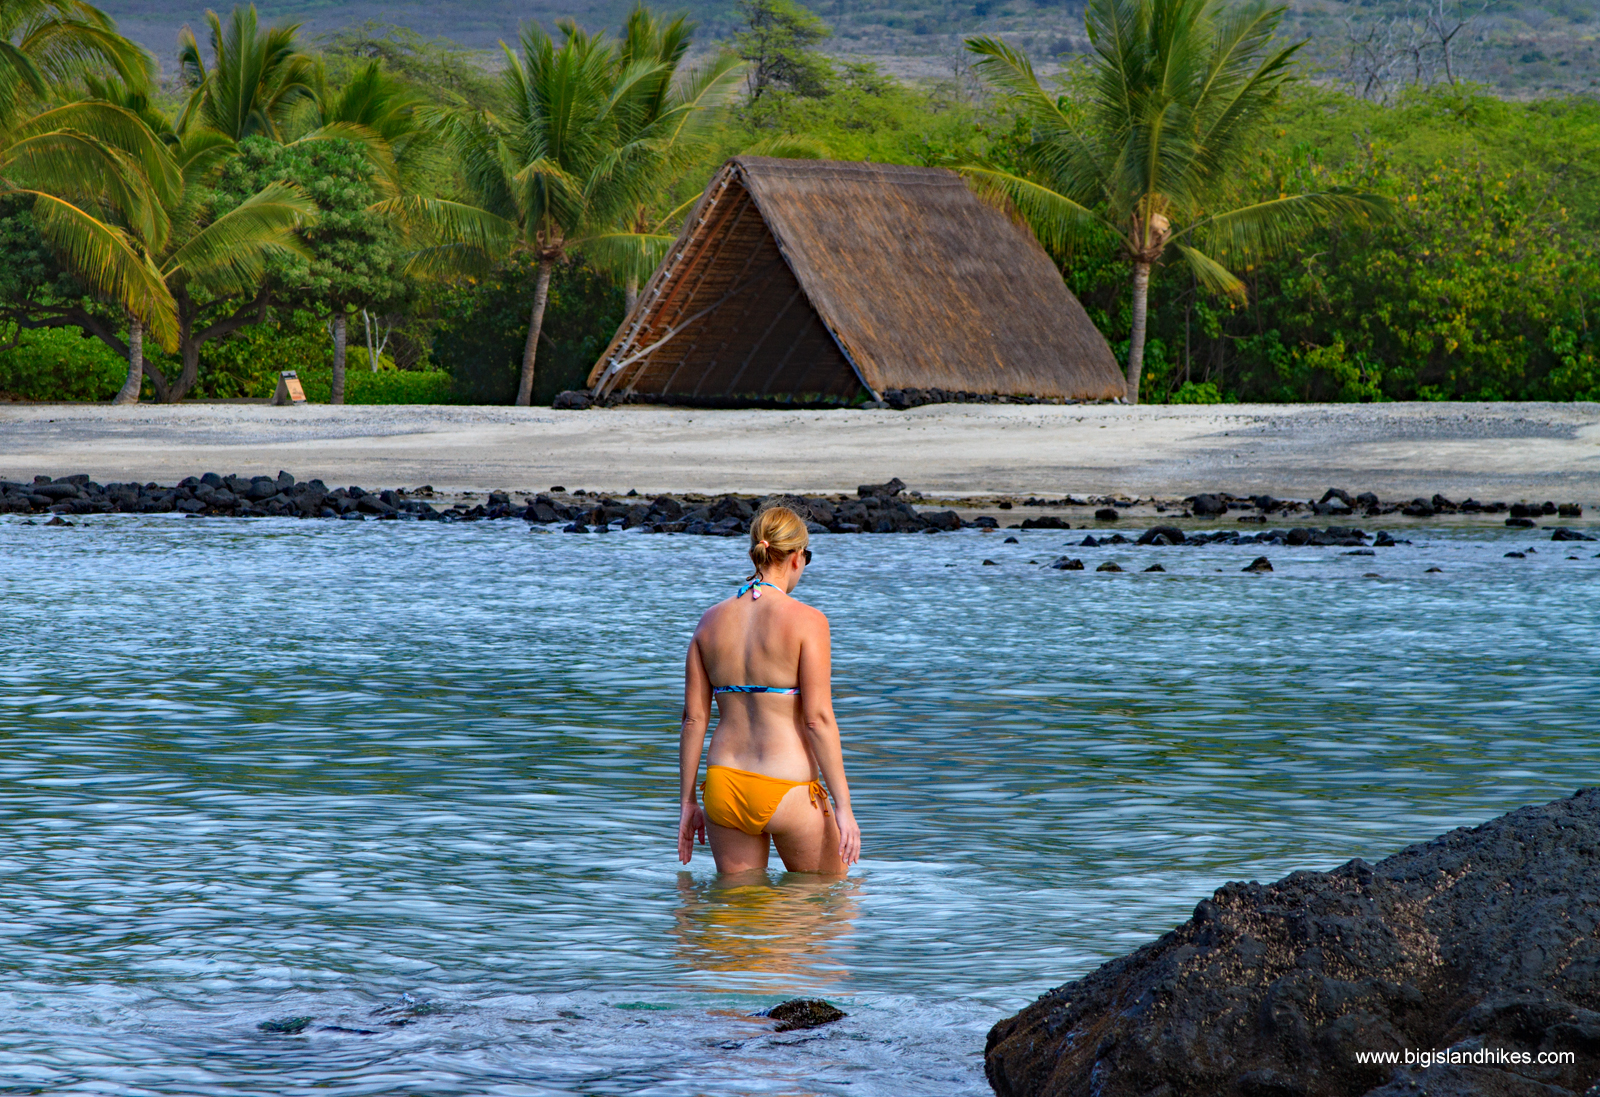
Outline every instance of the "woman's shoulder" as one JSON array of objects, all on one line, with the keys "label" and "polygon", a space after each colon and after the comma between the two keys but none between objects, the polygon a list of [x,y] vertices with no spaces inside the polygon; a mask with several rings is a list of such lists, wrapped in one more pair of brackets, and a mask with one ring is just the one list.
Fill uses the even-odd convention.
[{"label": "woman's shoulder", "polygon": [[791,597],[786,599],[785,606],[786,611],[793,615],[793,619],[804,627],[828,630],[828,620],[823,611],[800,600]]}]

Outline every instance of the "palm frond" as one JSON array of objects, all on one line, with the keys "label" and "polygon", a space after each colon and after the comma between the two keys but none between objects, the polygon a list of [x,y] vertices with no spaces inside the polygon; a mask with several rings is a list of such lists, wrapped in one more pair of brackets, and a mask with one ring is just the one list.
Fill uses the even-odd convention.
[{"label": "palm frond", "polygon": [[1185,259],[1193,272],[1199,284],[1212,292],[1227,296],[1242,302],[1247,298],[1247,289],[1243,282],[1219,263],[1196,248],[1181,243],[1174,245]]},{"label": "palm frond", "polygon": [[137,251],[125,233],[64,200],[41,191],[23,191],[34,197],[34,218],[41,235],[60,254],[65,262],[91,289],[113,301],[144,322],[152,338],[168,351],[176,350],[178,338],[176,306],[163,278],[146,257]]},{"label": "palm frond", "polygon": [[999,38],[980,36],[965,40],[965,49],[983,58],[973,66],[985,80],[1014,99],[1017,106],[1029,120],[1050,130],[1066,127],[1069,123],[1057,100],[1044,89],[1026,55]]},{"label": "palm frond", "polygon": [[431,277],[446,277],[483,272],[508,254],[517,241],[517,225],[473,205],[417,195],[407,195],[378,202],[371,209],[389,217],[416,246],[408,260],[407,271]]},{"label": "palm frond", "polygon": [[136,161],[157,193],[164,197],[173,194],[181,184],[180,172],[166,145],[143,117],[126,107],[105,101],[88,100],[65,104],[35,115],[15,131],[19,138],[59,130],[69,130],[121,151]]},{"label": "palm frond", "polygon": [[296,230],[315,221],[318,206],[295,185],[275,182],[201,229],[166,258],[162,273],[167,278],[180,275],[213,291],[251,293],[259,285],[268,257],[281,254],[305,254],[304,246],[296,239]]},{"label": "palm frond", "polygon": [[1285,251],[1307,233],[1321,226],[1338,223],[1364,225],[1387,223],[1394,215],[1392,203],[1383,196],[1340,189],[1284,196],[1204,218],[1177,235],[1190,236],[1206,245],[1206,250],[1230,266],[1248,266]]},{"label": "palm frond", "polygon": [[67,130],[56,130],[30,136],[11,144],[0,153],[0,167],[9,178],[31,189],[46,190],[76,205],[99,206],[115,212],[143,241],[159,243],[165,236],[168,225],[162,205],[140,165],[126,154],[83,133]]},{"label": "palm frond", "polygon": [[956,167],[979,197],[1003,210],[1029,227],[1047,250],[1060,254],[1071,254],[1110,228],[1114,233],[1118,226],[1109,226],[1096,211],[1035,181],[992,166],[977,164],[964,164]]},{"label": "palm frond", "polygon": [[740,151],[739,156],[761,156],[791,159],[831,159],[834,154],[832,148],[823,139],[806,135],[781,134],[761,139]]},{"label": "palm frond", "polygon": [[588,237],[583,242],[584,255],[593,265],[619,279],[644,281],[653,273],[677,238],[673,235],[615,231]]}]

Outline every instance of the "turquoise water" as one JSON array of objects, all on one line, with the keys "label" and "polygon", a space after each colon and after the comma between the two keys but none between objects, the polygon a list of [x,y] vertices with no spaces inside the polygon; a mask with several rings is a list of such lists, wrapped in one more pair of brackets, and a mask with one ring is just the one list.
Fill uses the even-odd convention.
[{"label": "turquoise water", "polygon": [[[0,519],[0,957],[0,1091],[63,1094],[799,1094],[980,1094],[986,1028],[1037,994],[1172,927],[1220,883],[1365,858],[1595,782],[1600,544],[1562,545],[1502,529],[1414,532],[1415,544],[1360,558],[1329,548],[1270,549],[1272,575],[1241,574],[1260,548],[1072,548],[1090,571],[1046,570],[1072,534],[820,537],[801,593],[833,620],[837,707],[866,852],[846,883],[772,874],[769,887],[718,887],[704,851],[685,872],[675,859],[676,718],[683,647],[699,611],[742,577],[740,539],[530,533],[520,524],[335,523],[115,517],[58,529]],[[776,1034],[749,1013],[796,995],[826,996],[850,1016],[818,1031]],[[1107,558],[1130,572],[1093,572]]]}]

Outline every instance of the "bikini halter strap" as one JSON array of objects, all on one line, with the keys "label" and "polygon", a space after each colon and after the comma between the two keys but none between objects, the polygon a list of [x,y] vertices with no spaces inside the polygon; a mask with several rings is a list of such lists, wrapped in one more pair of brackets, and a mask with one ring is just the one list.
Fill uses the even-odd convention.
[{"label": "bikini halter strap", "polygon": [[759,587],[765,586],[777,590],[782,590],[775,585],[760,579],[755,579],[740,586],[736,595],[736,599],[741,598],[749,591],[754,601],[761,596]]}]

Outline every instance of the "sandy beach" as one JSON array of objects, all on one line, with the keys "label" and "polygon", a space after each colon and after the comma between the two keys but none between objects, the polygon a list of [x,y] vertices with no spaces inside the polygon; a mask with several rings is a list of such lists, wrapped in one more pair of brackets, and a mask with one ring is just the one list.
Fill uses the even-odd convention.
[{"label": "sandy beach", "polygon": [[1198,407],[943,405],[907,410],[708,410],[632,407],[576,412],[498,407],[291,407],[218,403],[121,407],[75,404],[0,405],[0,479],[87,473],[99,481],[172,481],[201,472],[277,473],[371,487],[432,485],[441,491],[542,490],[554,485],[620,492],[840,492],[895,476],[930,496],[1090,493],[1168,498],[1216,490],[1305,499],[1334,486],[1394,498],[1432,496],[1600,502],[1600,404],[1241,405]]}]

